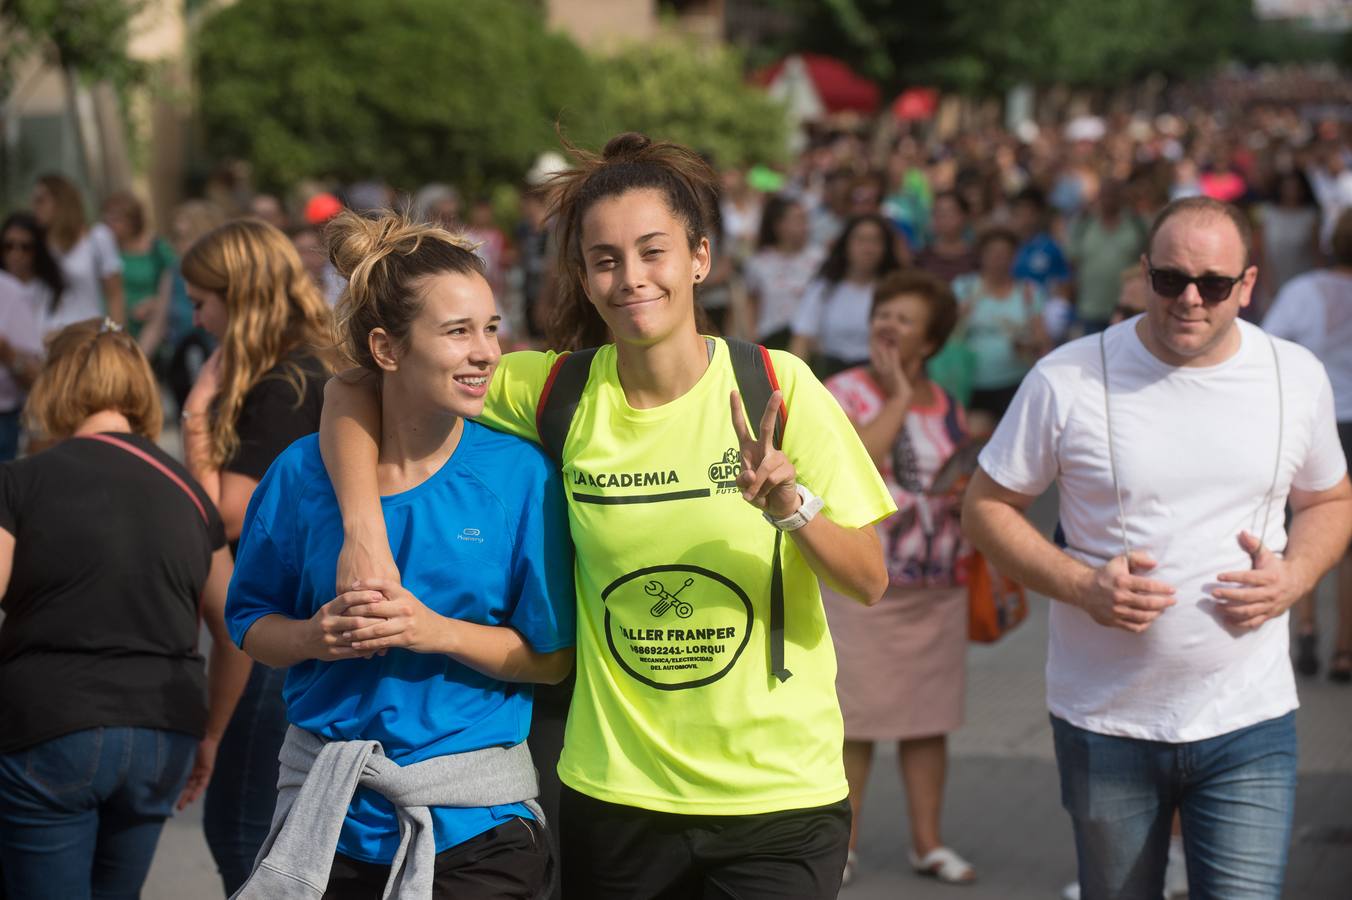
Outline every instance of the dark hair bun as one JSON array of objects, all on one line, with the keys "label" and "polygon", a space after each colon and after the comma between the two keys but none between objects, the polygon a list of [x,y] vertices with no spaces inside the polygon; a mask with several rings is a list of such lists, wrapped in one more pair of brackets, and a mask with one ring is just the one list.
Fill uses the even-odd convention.
[{"label": "dark hair bun", "polygon": [[647,136],[637,132],[627,132],[615,136],[606,144],[603,150],[603,157],[605,161],[612,162],[629,160],[635,158],[652,145],[652,141]]}]

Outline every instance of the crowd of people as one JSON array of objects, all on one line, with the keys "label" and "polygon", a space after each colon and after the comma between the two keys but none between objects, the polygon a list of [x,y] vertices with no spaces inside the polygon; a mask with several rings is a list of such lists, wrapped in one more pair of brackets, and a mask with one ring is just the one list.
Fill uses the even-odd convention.
[{"label": "crowd of people", "polygon": [[[439,182],[403,196],[379,181],[277,198],[226,172],[155,230],[143,202],[127,191],[104,197],[98,222],[70,178],[46,174],[0,228],[0,460],[0,736],[0,896],[60,884],[62,897],[137,891],[170,811],[204,795],[204,832],[227,896],[271,898],[300,882],[329,897],[428,896],[515,897],[832,897],[858,874],[864,795],[877,742],[897,744],[915,872],[959,884],[978,874],[942,829],[948,736],[963,725],[970,564],[981,557],[1053,602],[1048,700],[1080,873],[1070,895],[1278,897],[1292,821],[1295,693],[1285,611],[1294,606],[1295,671],[1312,678],[1324,668],[1311,590],[1338,563],[1340,610],[1327,675],[1352,682],[1352,496],[1345,475],[1352,434],[1352,153],[1347,126],[1259,107],[1236,118],[1117,117],[1014,132],[985,127],[956,135],[823,133],[789,167],[724,168],[682,146],[624,133],[598,153],[545,154],[523,178],[515,221]],[[1044,539],[1023,514],[1054,481],[1062,496],[1055,540]],[[157,445],[166,411],[178,419],[180,454]],[[1203,761],[1184,772],[1160,748],[1186,748]],[[1243,804],[1260,809],[1237,828],[1215,825]],[[1105,765],[1133,775],[1092,791]],[[197,646],[199,622],[213,637],[208,663]]]}]

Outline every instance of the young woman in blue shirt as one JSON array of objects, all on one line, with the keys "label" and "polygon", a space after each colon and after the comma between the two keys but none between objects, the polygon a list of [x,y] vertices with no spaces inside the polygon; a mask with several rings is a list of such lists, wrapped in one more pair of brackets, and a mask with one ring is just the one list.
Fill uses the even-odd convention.
[{"label": "young woman in blue shirt", "polygon": [[[390,216],[374,221],[347,214],[330,227],[331,254],[350,283],[338,312],[349,355],[380,379],[383,407],[378,480],[403,584],[366,584],[368,590],[348,591],[334,584],[344,525],[314,435],[299,440],[279,457],[258,487],[246,517],[226,614],[233,638],[258,661],[288,670],[284,691],[290,724],[326,741],[379,741],[384,755],[399,765],[524,742],[531,717],[531,682],[558,682],[572,668],[574,621],[571,548],[560,480],[544,453],[529,443],[474,424],[499,357],[496,304],[476,257],[447,231]],[[434,897],[535,897],[547,876],[550,851],[525,803],[514,802],[482,807],[429,806],[437,847]],[[400,845],[400,830],[393,804],[371,789],[358,788],[346,813],[325,897],[380,897]],[[353,651],[352,642],[379,636],[393,648],[378,654]],[[363,617],[346,612],[350,606],[381,607],[381,616]]]}]

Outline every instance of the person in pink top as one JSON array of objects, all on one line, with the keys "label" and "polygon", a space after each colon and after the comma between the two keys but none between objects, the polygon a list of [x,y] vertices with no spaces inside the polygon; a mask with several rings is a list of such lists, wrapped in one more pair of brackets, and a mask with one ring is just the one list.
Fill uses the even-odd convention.
[{"label": "person in pink top", "polygon": [[825,607],[838,658],[837,690],[845,724],[844,761],[854,816],[845,879],[854,875],[863,800],[876,741],[896,741],[911,827],[911,866],[918,872],[948,882],[969,882],[976,876],[973,867],[941,841],[940,822],[947,763],[946,735],[960,727],[963,711],[968,612],[965,588],[958,584],[957,567],[965,548],[959,526],[960,496],[951,477],[968,438],[964,413],[951,396],[927,378],[924,363],[942,348],[957,322],[957,304],[951,288],[936,276],[914,269],[887,274],[875,287],[870,316],[869,363],[843,371],[825,382],[855,427],[897,504],[898,512],[879,525],[891,585],[877,606],[863,607],[823,587]]}]

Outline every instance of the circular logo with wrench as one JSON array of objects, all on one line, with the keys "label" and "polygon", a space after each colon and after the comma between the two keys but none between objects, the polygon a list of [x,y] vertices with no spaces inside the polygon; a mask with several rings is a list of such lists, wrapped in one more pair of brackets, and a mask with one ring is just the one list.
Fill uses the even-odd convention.
[{"label": "circular logo with wrench", "polygon": [[607,641],[611,654],[627,674],[646,685],[667,691],[703,686],[719,679],[733,667],[749,640],[753,614],[750,599],[737,584],[718,573],[697,566],[671,565],[649,567],[624,575],[602,590]]}]

